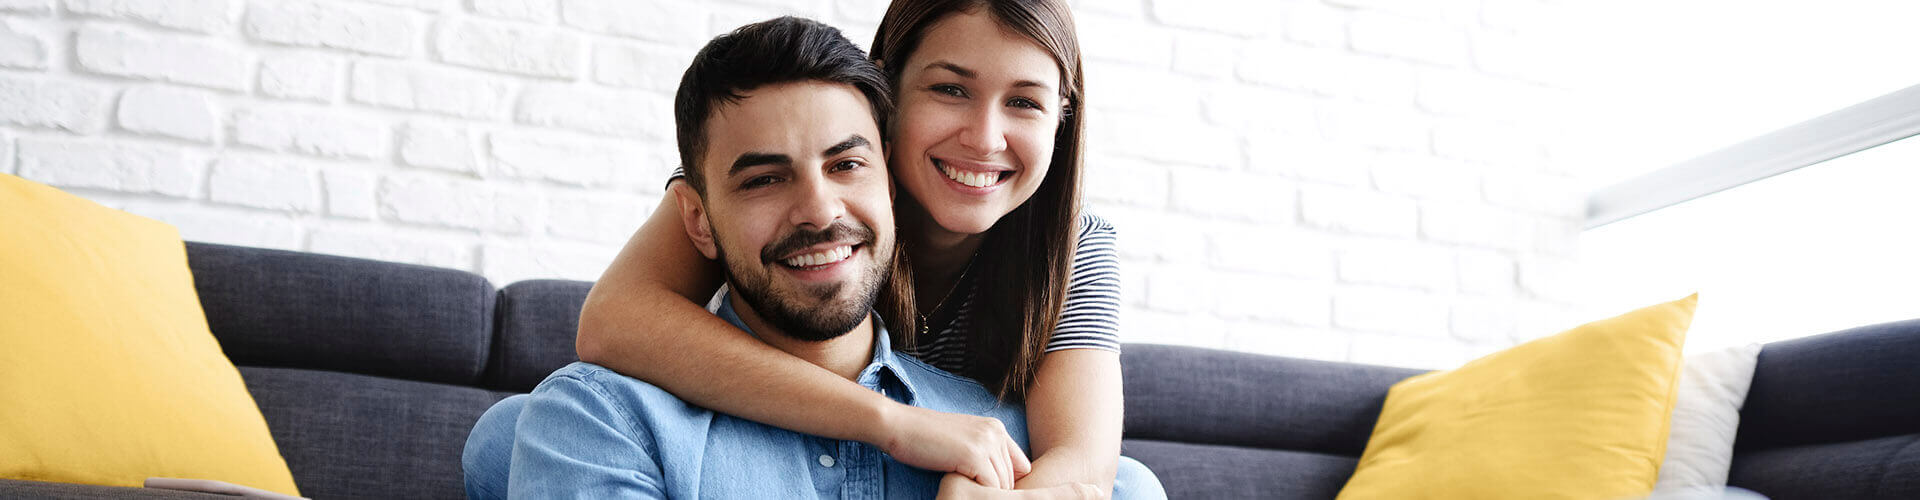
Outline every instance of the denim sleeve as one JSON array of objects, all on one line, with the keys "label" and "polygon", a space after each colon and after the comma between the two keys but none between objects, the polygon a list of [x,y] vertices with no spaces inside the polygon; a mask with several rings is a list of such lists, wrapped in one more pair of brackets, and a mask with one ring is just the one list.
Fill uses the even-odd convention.
[{"label": "denim sleeve", "polygon": [[533,391],[517,424],[509,486],[509,498],[662,498],[666,496],[662,472],[655,457],[656,449],[647,431],[634,425],[635,418],[627,408],[592,381],[564,376],[551,378]]}]

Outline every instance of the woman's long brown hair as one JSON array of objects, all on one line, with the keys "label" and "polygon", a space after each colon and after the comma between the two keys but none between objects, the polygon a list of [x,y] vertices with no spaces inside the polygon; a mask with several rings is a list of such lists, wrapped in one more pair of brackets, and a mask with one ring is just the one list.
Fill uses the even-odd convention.
[{"label": "woman's long brown hair", "polygon": [[[908,59],[931,26],[947,16],[982,8],[1003,27],[1029,38],[1051,54],[1061,69],[1062,95],[1066,100],[1048,173],[1033,197],[997,221],[987,232],[975,264],[978,269],[973,317],[964,335],[969,365],[962,375],[975,379],[1007,401],[1022,402],[1062,311],[1076,243],[1084,136],[1084,91],[1079,46],[1073,21],[1065,0],[895,0],[884,16],[871,49],[871,56],[880,62],[895,90]],[[896,344],[909,348],[921,339],[914,338],[920,327],[906,252],[896,252],[898,266],[881,308]]]}]

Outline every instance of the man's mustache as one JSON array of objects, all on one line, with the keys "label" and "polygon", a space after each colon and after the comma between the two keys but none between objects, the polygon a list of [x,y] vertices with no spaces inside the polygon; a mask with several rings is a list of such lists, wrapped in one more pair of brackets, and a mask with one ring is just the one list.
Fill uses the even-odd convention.
[{"label": "man's mustache", "polygon": [[761,256],[763,263],[775,262],[803,249],[824,243],[871,244],[875,238],[875,231],[862,224],[842,220],[838,220],[821,230],[799,229],[763,249]]}]

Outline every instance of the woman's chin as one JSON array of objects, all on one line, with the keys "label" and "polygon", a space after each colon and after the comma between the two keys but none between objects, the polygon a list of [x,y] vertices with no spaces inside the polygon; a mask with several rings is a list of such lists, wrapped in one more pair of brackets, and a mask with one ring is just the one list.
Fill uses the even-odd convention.
[{"label": "woman's chin", "polygon": [[943,230],[951,233],[971,236],[985,233],[998,221],[1000,214],[963,213],[965,214],[935,214],[934,218]]}]

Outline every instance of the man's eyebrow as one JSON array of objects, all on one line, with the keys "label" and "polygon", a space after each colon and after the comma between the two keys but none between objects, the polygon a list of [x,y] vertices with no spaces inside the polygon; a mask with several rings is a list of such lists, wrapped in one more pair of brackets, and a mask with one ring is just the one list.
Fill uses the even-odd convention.
[{"label": "man's eyebrow", "polygon": [[768,165],[792,165],[791,157],[783,154],[748,152],[739,155],[729,168],[726,175],[731,176],[743,170],[757,166]]},{"label": "man's eyebrow", "polygon": [[870,141],[861,135],[855,134],[846,139],[824,150],[822,156],[831,157],[857,147],[867,147],[871,145]]},{"label": "man's eyebrow", "polygon": [[[924,68],[927,69],[943,69],[954,73],[963,78],[972,79],[977,77],[978,73],[973,70],[963,67],[957,64],[946,61],[935,61]],[[1051,90],[1053,86],[1034,80],[1021,80],[1014,82],[1013,87],[1018,88],[1036,87],[1045,90]]]}]

